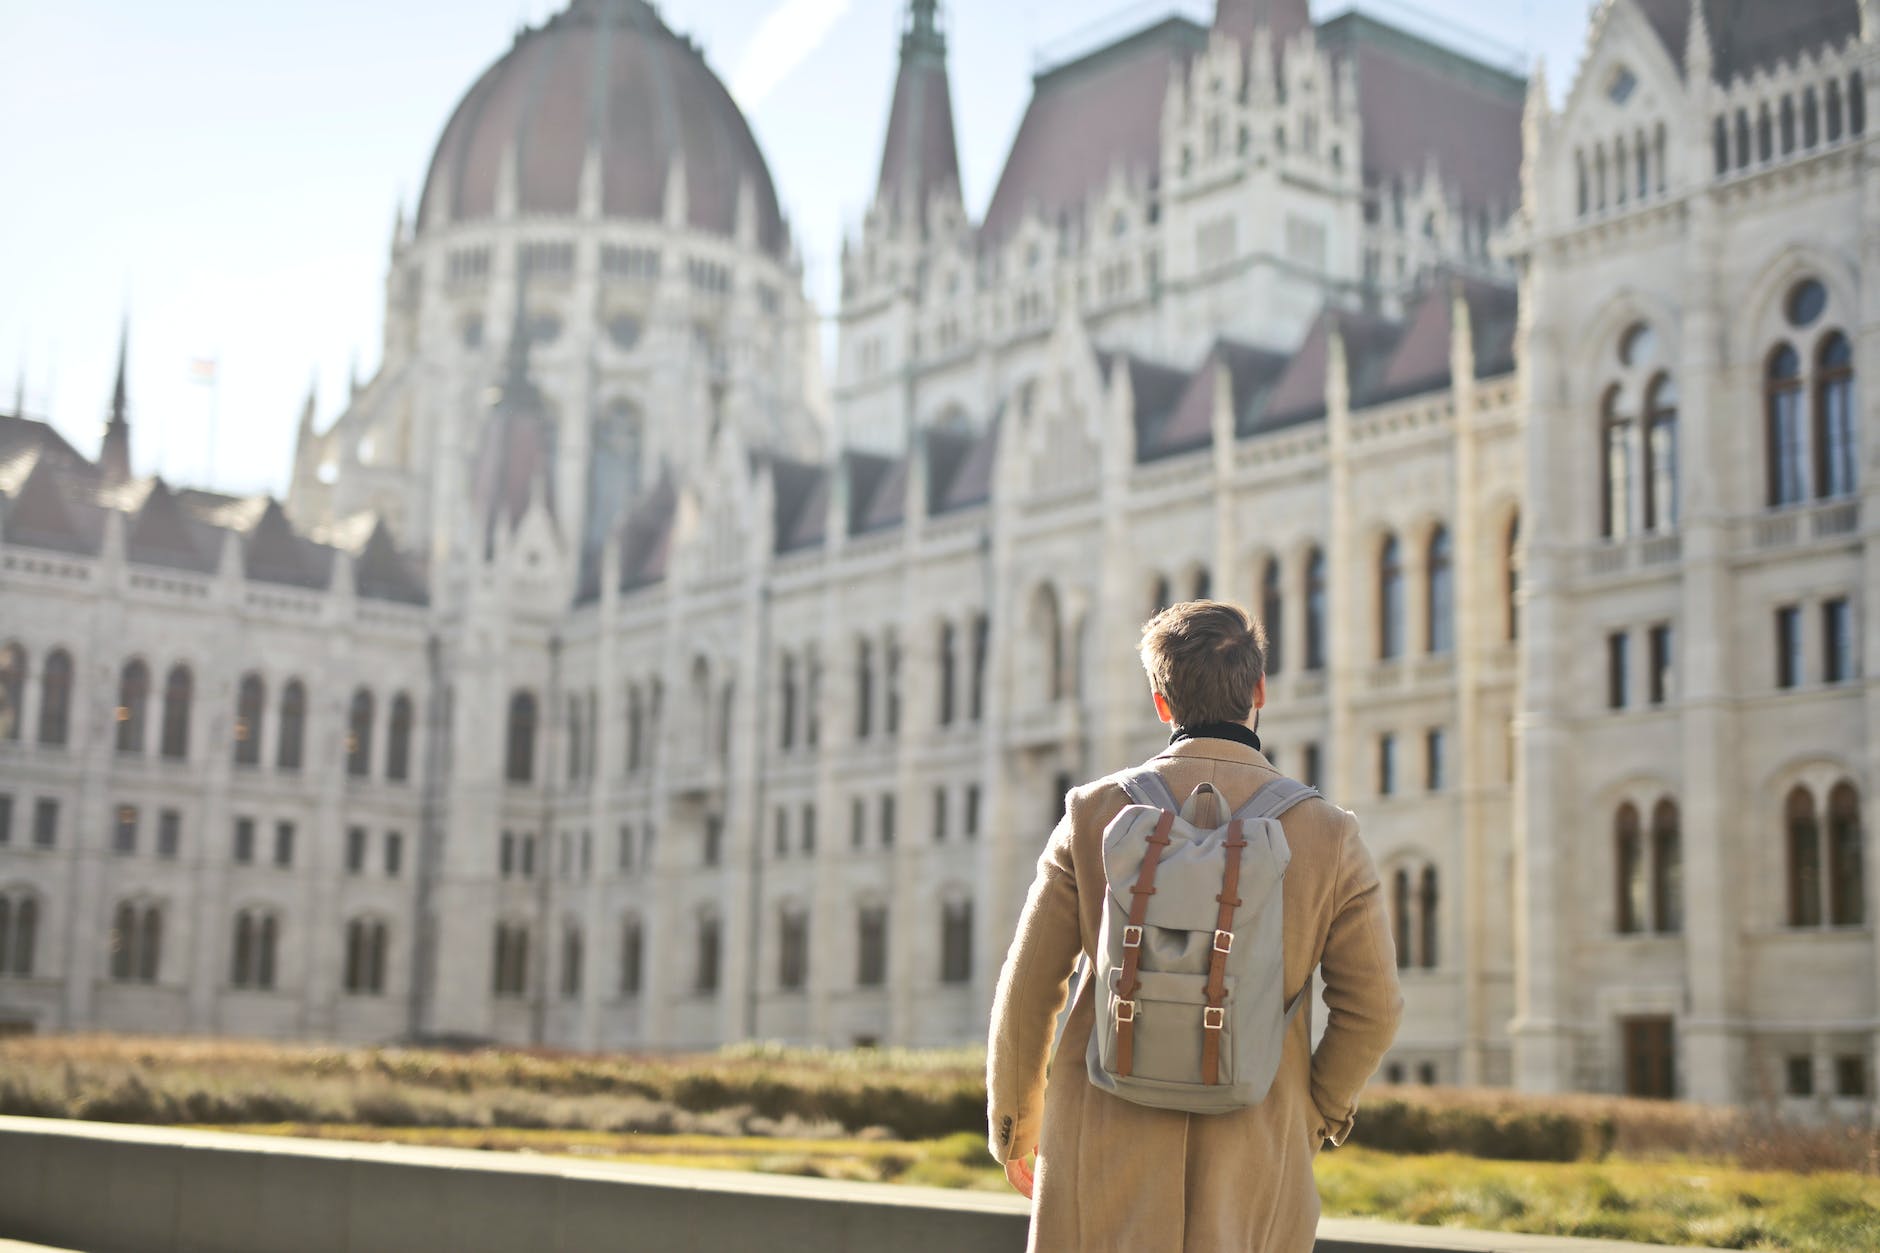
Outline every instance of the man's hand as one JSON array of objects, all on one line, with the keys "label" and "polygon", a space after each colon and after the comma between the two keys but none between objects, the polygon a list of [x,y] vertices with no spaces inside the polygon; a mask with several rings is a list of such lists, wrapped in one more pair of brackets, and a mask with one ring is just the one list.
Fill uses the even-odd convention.
[{"label": "man's hand", "polygon": [[[1008,1159],[1005,1165],[1005,1174],[1011,1185],[1022,1195],[1028,1199],[1032,1198],[1034,1187],[1034,1173],[1032,1167],[1027,1165],[1027,1155],[1017,1155]],[[1031,1154],[1036,1155],[1036,1146]]]}]

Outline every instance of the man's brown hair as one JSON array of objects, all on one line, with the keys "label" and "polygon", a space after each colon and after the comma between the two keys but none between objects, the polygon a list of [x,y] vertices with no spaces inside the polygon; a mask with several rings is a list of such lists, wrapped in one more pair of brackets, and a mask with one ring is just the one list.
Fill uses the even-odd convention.
[{"label": "man's brown hair", "polygon": [[1264,676],[1266,642],[1263,629],[1247,611],[1232,603],[1210,600],[1180,602],[1160,612],[1145,625],[1139,648],[1141,659],[1155,691],[1166,699],[1177,725],[1192,726],[1210,722],[1244,723],[1251,713],[1255,691]]}]

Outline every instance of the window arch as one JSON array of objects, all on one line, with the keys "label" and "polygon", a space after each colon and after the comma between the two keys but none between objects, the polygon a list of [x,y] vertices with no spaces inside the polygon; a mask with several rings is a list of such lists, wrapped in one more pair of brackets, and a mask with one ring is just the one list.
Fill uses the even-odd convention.
[{"label": "window arch", "polygon": [[1433,969],[1437,967],[1440,908],[1438,871],[1432,862],[1401,864],[1391,875],[1392,891],[1390,909],[1397,964],[1400,969]]},{"label": "window arch", "polygon": [[135,754],[143,752],[150,683],[149,669],[141,659],[133,659],[124,666],[121,672],[118,703],[116,710],[117,732],[116,745],[118,752]]},{"label": "window arch", "polygon": [[251,673],[244,676],[239,684],[236,715],[234,726],[234,760],[236,765],[253,766],[259,764],[261,732],[265,709],[265,683],[259,674]]},{"label": "window arch", "polygon": [[1400,540],[1393,533],[1385,539],[1378,559],[1379,657],[1383,660],[1392,660],[1401,656],[1404,648],[1404,573]]},{"label": "window arch", "polygon": [[306,712],[306,696],[304,684],[297,679],[289,681],[282,690],[276,763],[280,770],[299,771],[303,765]]},{"label": "window arch", "polygon": [[527,784],[533,782],[539,709],[535,695],[526,689],[513,692],[509,705],[507,720],[505,776],[507,781],[514,784]]},{"label": "window arch", "polygon": [[348,732],[346,740],[347,772],[352,777],[369,777],[372,754],[372,739],[375,716],[375,700],[370,690],[362,687],[356,690],[351,701],[348,718]]},{"label": "window arch", "polygon": [[47,657],[42,673],[38,736],[40,744],[48,746],[64,746],[69,738],[73,669],[71,655],[63,649],[56,649]]},{"label": "window arch", "polygon": [[1616,930],[1621,934],[1635,934],[1643,931],[1648,902],[1648,883],[1639,812],[1631,802],[1620,805],[1614,819],[1614,845],[1616,900]]},{"label": "window arch", "polygon": [[1305,666],[1308,671],[1319,671],[1325,668],[1327,648],[1327,578],[1326,561],[1323,549],[1314,546],[1306,559],[1305,600]]},{"label": "window arch", "polygon": [[1615,383],[1605,392],[1601,408],[1602,503],[1601,537],[1612,540],[1629,539],[1633,528],[1632,419],[1619,411],[1620,387]]},{"label": "window arch", "polygon": [[410,753],[414,714],[413,702],[408,694],[401,692],[394,697],[390,713],[385,776],[390,782],[405,782],[410,778]]},{"label": "window arch", "polygon": [[346,924],[345,961],[343,973],[343,990],[350,996],[382,996],[385,986],[385,970],[388,930],[386,923],[378,919],[358,918]]},{"label": "window arch", "polygon": [[12,741],[20,739],[28,661],[26,650],[18,643],[10,643],[0,648],[0,740]]},{"label": "window arch", "polygon": [[1769,506],[1780,507],[1801,503],[1806,498],[1805,439],[1802,416],[1803,385],[1800,356],[1787,343],[1777,346],[1768,357],[1765,376],[1766,433]]},{"label": "window arch", "polygon": [[1797,785],[1789,794],[1785,803],[1786,852],[1788,920],[1791,927],[1819,926],[1822,920],[1822,870],[1820,858],[1821,833],[1813,794],[1806,787]]},{"label": "window arch", "polygon": [[1431,536],[1428,547],[1426,578],[1427,582],[1427,646],[1430,654],[1439,655],[1451,653],[1454,646],[1454,583],[1452,542],[1447,527],[1439,524]]},{"label": "window arch", "polygon": [[1865,924],[1863,835],[1861,823],[1859,795],[1851,782],[1842,781],[1830,792],[1827,807],[1827,861],[1830,883],[1829,922],[1835,926],[1860,926]]},{"label": "window arch", "polygon": [[1674,800],[1667,798],[1659,801],[1653,810],[1652,831],[1652,898],[1653,930],[1660,934],[1676,934],[1682,931],[1682,861],[1680,808]]},{"label": "window arch", "polygon": [[1668,374],[1658,374],[1647,388],[1644,424],[1644,527],[1649,532],[1665,532],[1676,529],[1679,516],[1678,422],[1678,396],[1676,384]]},{"label": "window arch", "polygon": [[189,731],[193,698],[193,675],[186,665],[180,663],[172,667],[166,680],[160,741],[160,755],[166,759],[183,760],[188,756]]},{"label": "window arch", "polygon": [[0,895],[0,977],[30,978],[34,972],[39,910],[38,897],[29,890],[20,889]]},{"label": "window arch", "polygon": [[1817,353],[1814,434],[1816,457],[1816,492],[1820,498],[1840,498],[1855,495],[1857,482],[1853,386],[1854,376],[1852,349],[1848,337],[1836,329],[1823,338]]},{"label": "window arch", "polygon": [[1260,585],[1260,616],[1266,639],[1265,672],[1270,675],[1280,673],[1283,659],[1283,574],[1279,557],[1273,557],[1266,562]]}]

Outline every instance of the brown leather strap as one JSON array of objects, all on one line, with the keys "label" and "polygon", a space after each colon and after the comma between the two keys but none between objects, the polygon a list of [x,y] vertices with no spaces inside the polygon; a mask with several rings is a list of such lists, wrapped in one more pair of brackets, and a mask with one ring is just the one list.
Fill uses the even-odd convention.
[{"label": "brown leather strap", "polygon": [[1158,863],[1169,842],[1175,814],[1164,810],[1153,835],[1148,838],[1144,858],[1136,881],[1131,890],[1132,897],[1124,939],[1124,958],[1119,984],[1119,995],[1111,1010],[1117,1016],[1117,1074],[1128,1077],[1133,1067],[1133,1023],[1137,1007],[1135,997],[1139,984],[1138,971],[1143,926],[1149,899],[1155,892],[1154,881]]},{"label": "brown leather strap", "polygon": [[1225,966],[1233,941],[1234,910],[1242,903],[1237,894],[1243,848],[1247,846],[1241,820],[1235,819],[1230,825],[1224,848],[1226,855],[1222,892],[1216,897],[1220,905],[1210,958],[1203,1026],[1203,1084],[1212,1085],[1219,1083],[1219,1044],[1225,1029]]}]

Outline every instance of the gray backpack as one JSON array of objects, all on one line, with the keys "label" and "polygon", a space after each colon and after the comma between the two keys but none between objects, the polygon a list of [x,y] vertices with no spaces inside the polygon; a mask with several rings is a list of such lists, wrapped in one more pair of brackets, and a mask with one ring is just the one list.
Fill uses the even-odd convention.
[{"label": "gray backpack", "polygon": [[[1086,1061],[1092,1085],[1139,1104],[1196,1113],[1220,1113],[1261,1103],[1277,1072],[1287,1028],[1311,989],[1309,984],[1287,1005],[1283,973],[1282,882],[1291,854],[1278,817],[1318,792],[1285,777],[1267,784],[1217,829],[1192,826],[1157,772],[1145,766],[1118,777],[1131,801],[1109,824],[1102,840],[1108,889],[1094,964],[1098,1018],[1090,1038]],[[1220,796],[1205,782],[1190,799],[1190,814],[1203,793]]]}]

